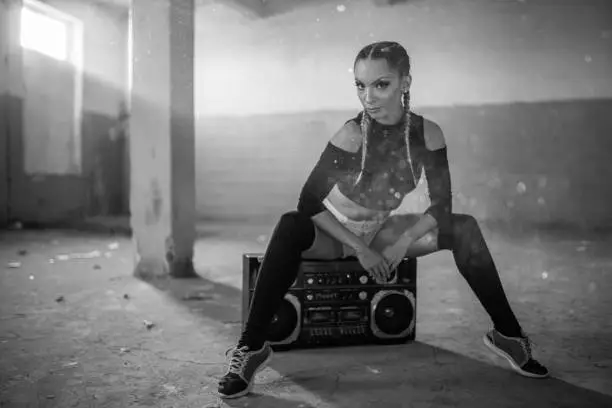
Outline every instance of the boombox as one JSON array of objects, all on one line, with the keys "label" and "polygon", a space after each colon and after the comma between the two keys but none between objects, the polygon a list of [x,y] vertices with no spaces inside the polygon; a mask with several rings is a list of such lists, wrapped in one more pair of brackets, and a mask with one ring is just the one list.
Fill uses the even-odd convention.
[{"label": "boombox", "polygon": [[[284,298],[269,327],[267,339],[275,350],[320,346],[367,344],[396,344],[414,340],[416,321],[416,276],[417,262],[415,258],[405,258],[396,269],[388,283],[378,284],[372,280],[355,257],[338,260],[302,260],[297,277]],[[263,258],[263,254],[243,254],[242,325],[244,329],[257,277]]]}]

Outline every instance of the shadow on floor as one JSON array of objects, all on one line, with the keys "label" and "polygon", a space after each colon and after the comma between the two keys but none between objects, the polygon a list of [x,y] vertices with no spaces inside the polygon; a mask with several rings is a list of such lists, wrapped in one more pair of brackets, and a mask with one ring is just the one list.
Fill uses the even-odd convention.
[{"label": "shadow on floor", "polygon": [[369,347],[365,346],[336,349],[296,350],[283,355],[278,354],[271,367],[284,376],[283,381],[290,381],[338,406],[384,406],[421,406],[426,403],[438,407],[518,407],[612,407],[612,397],[575,386],[554,378],[543,380],[528,379],[517,375],[513,372],[445,350],[416,341],[405,345]]},{"label": "shadow on floor", "polygon": [[[452,407],[604,407],[612,407],[612,397],[572,385],[559,379],[534,380],[522,377],[509,370],[420,342],[416,341],[405,345],[385,346],[360,346],[293,350],[276,353],[270,369],[260,373],[253,393],[247,398],[225,401],[230,407],[299,407],[306,408],[310,406],[357,407],[381,406],[388,407],[419,407],[423,406]],[[154,286],[197,315],[223,322],[229,327],[230,337],[238,338],[241,322],[241,293],[238,289],[215,283],[202,278],[151,282]],[[303,400],[295,401],[291,396],[297,393],[307,394],[314,405],[307,405]]]},{"label": "shadow on floor", "polygon": [[208,318],[231,325],[239,325],[241,317],[240,315],[241,307],[241,292],[235,288],[225,285],[213,282],[209,280],[198,276],[193,278],[152,280],[148,282],[160,291],[164,292],[177,302],[181,304],[197,315]]}]

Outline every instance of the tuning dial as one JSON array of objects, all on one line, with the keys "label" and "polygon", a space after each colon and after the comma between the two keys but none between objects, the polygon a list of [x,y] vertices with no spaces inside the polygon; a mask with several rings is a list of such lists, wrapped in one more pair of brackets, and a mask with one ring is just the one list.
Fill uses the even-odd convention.
[{"label": "tuning dial", "polygon": [[366,275],[362,275],[359,279],[360,283],[362,284],[366,284],[368,281],[368,277]]},{"label": "tuning dial", "polygon": [[362,290],[359,294],[359,299],[362,300],[366,300],[367,298],[367,292],[363,291]]}]

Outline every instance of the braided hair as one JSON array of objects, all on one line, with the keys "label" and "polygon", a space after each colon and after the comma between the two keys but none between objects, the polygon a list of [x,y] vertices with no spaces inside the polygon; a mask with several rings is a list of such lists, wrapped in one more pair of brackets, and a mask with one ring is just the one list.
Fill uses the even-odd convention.
[{"label": "braided hair", "polygon": [[[401,76],[405,76],[410,74],[411,67],[410,58],[405,48],[396,42],[384,41],[370,44],[361,49],[354,60],[354,66],[361,60],[383,59],[386,60],[389,67],[398,71]],[[415,178],[410,151],[409,137],[411,126],[410,95],[409,89],[402,94],[402,102],[405,116],[404,125],[404,135],[407,148],[407,159],[412,175],[413,179]],[[371,119],[365,108],[362,113],[360,126],[363,139],[363,144],[361,164],[361,172],[356,181],[357,182],[361,179],[365,165],[366,154],[369,136],[371,128]]]}]

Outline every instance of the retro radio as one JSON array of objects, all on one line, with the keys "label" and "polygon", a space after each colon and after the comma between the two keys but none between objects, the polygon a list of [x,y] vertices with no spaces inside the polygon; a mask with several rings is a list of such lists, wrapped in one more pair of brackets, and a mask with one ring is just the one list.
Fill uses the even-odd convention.
[{"label": "retro radio", "polygon": [[[303,347],[361,344],[387,344],[408,342],[415,339],[416,311],[416,277],[417,261],[413,258],[405,258],[393,273],[389,283],[378,284],[372,280],[356,258],[348,258],[340,260],[329,261],[302,260],[297,278],[289,290],[274,317],[266,337],[275,350]],[[244,327],[263,254],[243,254],[243,278],[242,323]]]}]

